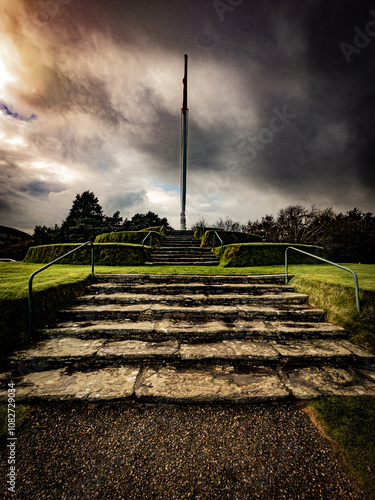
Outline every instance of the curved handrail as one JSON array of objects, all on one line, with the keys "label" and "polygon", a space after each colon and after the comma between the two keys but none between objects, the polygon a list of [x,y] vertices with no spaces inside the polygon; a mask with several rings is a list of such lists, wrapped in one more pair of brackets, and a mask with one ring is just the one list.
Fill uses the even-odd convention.
[{"label": "curved handrail", "polygon": [[217,236],[221,244],[220,256],[222,256],[223,250],[223,242],[219,235],[216,231],[214,231],[213,238],[213,245],[212,247],[214,251],[215,247],[215,235]]},{"label": "curved handrail", "polygon": [[163,225],[160,230],[160,234],[163,236],[165,236],[165,226]]},{"label": "curved handrail", "polygon": [[91,279],[94,280],[94,246],[93,242],[89,241],[58,258],[46,265],[31,274],[29,278],[28,287],[28,309],[29,329],[31,334],[33,329],[32,312],[32,286],[34,277],[39,273],[53,265],[61,260],[65,257],[88,245],[91,245]]},{"label": "curved handrail", "polygon": [[142,247],[143,247],[145,242],[150,235],[150,246],[152,249],[152,231],[150,231],[143,240],[142,243]]},{"label": "curved handrail", "polygon": [[319,260],[337,267],[349,272],[354,276],[355,293],[357,310],[359,312],[361,311],[360,304],[359,291],[358,278],[355,272],[350,269],[337,264],[307,252],[301,250],[294,247],[288,247],[285,251],[285,284],[289,283],[288,282],[288,269],[287,254],[288,250],[293,250],[315,258]]}]

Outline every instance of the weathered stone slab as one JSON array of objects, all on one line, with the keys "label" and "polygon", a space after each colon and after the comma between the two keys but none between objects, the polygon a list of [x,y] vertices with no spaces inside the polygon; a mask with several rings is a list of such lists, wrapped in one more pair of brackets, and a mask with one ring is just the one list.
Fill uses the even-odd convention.
[{"label": "weathered stone slab", "polygon": [[282,383],[274,370],[266,367],[259,367],[248,373],[236,372],[233,367],[216,366],[212,369],[200,368],[186,368],[164,367],[160,369],[147,369],[141,376],[136,389],[136,397],[142,400],[161,402],[166,401],[182,403],[217,402],[240,403],[246,403],[285,399],[289,397],[289,393]]},{"label": "weathered stone slab", "polygon": [[357,357],[361,359],[371,360],[375,360],[375,355],[367,350],[356,345],[348,341],[344,340],[340,342],[342,346],[350,351]]},{"label": "weathered stone slab", "polygon": [[224,340],[221,342],[215,343],[193,344],[181,344],[180,351],[181,359],[186,360],[201,360],[213,358],[221,359],[242,360],[276,360],[279,356],[271,344],[259,341],[233,340]]},{"label": "weathered stone slab", "polygon": [[[46,400],[112,400],[131,397],[133,395],[135,382],[139,371],[139,367],[129,366],[131,367],[110,368],[106,368],[90,372],[75,372],[71,375],[61,370],[54,370],[43,372],[36,372],[28,374],[20,381],[16,383],[16,398],[17,402],[39,399]],[[6,393],[1,391],[0,396],[1,400],[5,399]]]},{"label": "weathered stone slab", "polygon": [[169,358],[177,356],[179,346],[177,341],[157,342],[148,342],[133,340],[126,341],[111,342],[102,347],[97,354],[100,357],[120,357],[124,356],[128,359],[150,358],[159,357],[165,357]]},{"label": "weathered stone slab", "polygon": [[297,399],[309,399],[321,396],[337,395],[342,396],[371,395],[375,395],[375,380],[372,382],[364,377],[360,372],[357,372],[351,368],[345,369],[326,366],[322,367],[314,367],[298,368],[291,370],[283,370],[283,380],[286,386]]},{"label": "weathered stone slab", "polygon": [[102,345],[104,341],[99,339],[87,340],[71,337],[64,338],[54,338],[41,342],[32,348],[14,353],[16,354],[10,359],[17,361],[38,357],[41,358],[80,358],[89,357],[95,354]]},{"label": "weathered stone slab", "polygon": [[274,348],[282,357],[297,358],[325,358],[342,357],[353,358],[353,353],[336,341],[316,339],[314,340],[295,340],[279,342],[274,344]]}]

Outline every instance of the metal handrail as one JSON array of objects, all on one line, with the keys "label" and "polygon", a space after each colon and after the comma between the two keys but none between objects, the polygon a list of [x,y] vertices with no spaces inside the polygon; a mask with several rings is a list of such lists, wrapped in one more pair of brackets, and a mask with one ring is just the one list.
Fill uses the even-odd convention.
[{"label": "metal handrail", "polygon": [[163,225],[160,230],[160,234],[163,236],[165,236],[165,226]]},{"label": "metal handrail", "polygon": [[142,243],[142,247],[143,247],[145,242],[150,235],[150,246],[152,249],[152,231],[150,231],[143,240]]},{"label": "metal handrail", "polygon": [[342,266],[330,261],[307,252],[301,250],[294,247],[288,247],[285,251],[285,284],[289,283],[288,282],[288,269],[287,254],[288,250],[293,250],[315,258],[319,260],[337,267],[349,272],[354,276],[355,293],[357,310],[359,312],[361,311],[360,304],[359,291],[358,278],[355,272],[348,268]]},{"label": "metal handrail", "polygon": [[213,238],[213,245],[212,247],[214,251],[215,247],[215,235],[217,236],[221,244],[220,256],[222,256],[223,250],[223,242],[219,235],[216,231],[214,231]]},{"label": "metal handrail", "polygon": [[88,245],[91,245],[91,279],[94,280],[94,246],[93,242],[89,241],[58,258],[46,265],[31,274],[29,278],[28,287],[28,310],[29,330],[31,334],[33,330],[32,305],[32,286],[34,277],[39,273],[53,265],[61,260],[65,257]]}]

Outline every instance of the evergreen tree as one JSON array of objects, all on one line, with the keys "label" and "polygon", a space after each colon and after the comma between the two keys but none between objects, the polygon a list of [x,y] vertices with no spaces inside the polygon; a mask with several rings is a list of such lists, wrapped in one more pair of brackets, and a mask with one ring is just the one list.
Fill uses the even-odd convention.
[{"label": "evergreen tree", "polygon": [[105,219],[102,208],[99,203],[97,198],[92,192],[86,191],[79,195],[78,193],[67,218],[63,223],[61,229],[62,235],[65,241],[82,242],[95,239],[97,235],[105,231]]},{"label": "evergreen tree", "polygon": [[130,222],[131,224],[131,230],[139,230],[150,227],[160,226],[164,226],[168,227],[168,220],[165,218],[161,218],[156,214],[150,211],[146,214],[142,214],[138,213],[133,216]]}]

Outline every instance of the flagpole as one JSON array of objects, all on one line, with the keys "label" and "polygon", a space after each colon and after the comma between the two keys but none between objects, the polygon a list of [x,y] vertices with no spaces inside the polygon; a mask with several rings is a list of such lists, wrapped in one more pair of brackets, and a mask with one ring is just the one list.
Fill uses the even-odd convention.
[{"label": "flagpole", "polygon": [[180,191],[181,200],[180,230],[186,230],[186,180],[187,158],[187,145],[188,123],[188,115],[189,111],[187,107],[187,68],[188,64],[187,61],[188,57],[185,53],[184,60],[185,58],[185,66],[183,84],[183,105],[181,111],[181,126],[182,130],[181,135],[181,193]]}]

